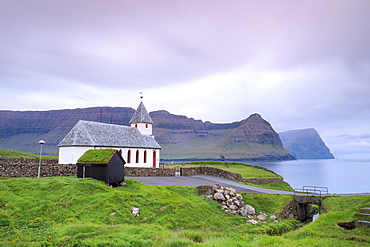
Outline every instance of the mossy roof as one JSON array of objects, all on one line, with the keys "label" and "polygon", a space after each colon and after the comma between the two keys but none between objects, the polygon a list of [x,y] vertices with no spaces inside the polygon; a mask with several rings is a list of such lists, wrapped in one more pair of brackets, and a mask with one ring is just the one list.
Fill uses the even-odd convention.
[{"label": "mossy roof", "polygon": [[97,164],[108,163],[111,158],[115,152],[117,150],[113,149],[90,149],[92,150],[88,150],[78,159],[77,163],[92,163]]}]

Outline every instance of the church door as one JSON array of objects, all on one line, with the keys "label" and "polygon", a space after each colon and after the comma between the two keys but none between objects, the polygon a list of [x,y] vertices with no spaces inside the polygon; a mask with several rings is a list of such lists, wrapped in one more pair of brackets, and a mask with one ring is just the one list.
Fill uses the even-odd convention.
[{"label": "church door", "polygon": [[153,151],[153,166],[155,169],[156,165],[156,151]]}]

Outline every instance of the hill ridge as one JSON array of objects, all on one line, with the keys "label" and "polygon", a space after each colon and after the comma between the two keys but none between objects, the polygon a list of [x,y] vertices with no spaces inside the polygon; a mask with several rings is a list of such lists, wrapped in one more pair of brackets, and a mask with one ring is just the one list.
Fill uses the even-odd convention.
[{"label": "hill ridge", "polygon": [[[263,160],[278,160],[295,159],[292,155],[284,149],[279,137],[270,124],[257,113],[251,114],[248,118],[230,123],[214,123],[179,115],[172,114],[165,110],[157,110],[149,113],[154,122],[153,131],[157,141],[162,147],[161,157],[165,159],[185,159],[238,160],[242,159]],[[38,154],[39,150],[38,140],[42,139],[46,141],[43,149],[46,154],[58,154],[57,145],[79,120],[93,121],[114,124],[128,125],[135,110],[129,107],[91,107],[83,108],[43,111],[14,111],[4,110],[0,111],[0,148],[14,149]]]}]

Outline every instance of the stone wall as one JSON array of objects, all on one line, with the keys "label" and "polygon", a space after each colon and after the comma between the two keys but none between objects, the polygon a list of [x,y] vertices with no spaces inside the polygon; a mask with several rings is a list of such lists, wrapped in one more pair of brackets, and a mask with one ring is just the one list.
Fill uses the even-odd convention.
[{"label": "stone wall", "polygon": [[[0,177],[37,177],[38,173],[39,159],[11,158],[0,158]],[[57,160],[48,160],[46,159],[42,161],[40,172],[40,177],[63,176],[76,176],[77,172],[76,165],[59,165]]]},{"label": "stone wall", "polygon": [[[125,176],[130,177],[164,176],[175,176],[181,174],[182,176],[201,175],[209,175],[242,182],[254,184],[261,184],[282,182],[284,178],[258,179],[259,178],[251,179],[245,179],[239,174],[212,167],[202,166],[200,167],[194,167],[180,168],[180,171],[173,168],[151,168],[129,167],[125,167]],[[10,158],[0,158],[0,177],[37,177],[39,159]],[[41,177],[62,176],[77,176],[77,166],[69,164],[58,164],[58,160],[42,160],[41,171]]]},{"label": "stone wall", "polygon": [[[292,199],[285,207],[282,211],[280,215],[280,217],[285,218],[294,218],[303,222],[308,222],[312,221],[312,218],[314,214],[318,213],[322,213],[326,212],[326,210],[323,201],[323,197],[311,196],[294,196]],[[314,207],[313,209],[313,204],[317,205],[318,207],[319,212],[315,212]]]},{"label": "stone wall", "polygon": [[125,176],[130,177],[139,177],[158,176],[175,176],[177,171],[176,169],[170,168],[150,168],[132,167],[125,167]]},{"label": "stone wall", "polygon": [[180,173],[184,176],[199,175],[199,174],[215,176],[236,181],[238,181],[246,183],[257,184],[261,184],[274,183],[283,182],[283,178],[273,178],[261,179],[257,178],[249,179],[245,179],[239,174],[212,167],[202,166],[198,167],[182,168],[179,168],[183,171]]}]

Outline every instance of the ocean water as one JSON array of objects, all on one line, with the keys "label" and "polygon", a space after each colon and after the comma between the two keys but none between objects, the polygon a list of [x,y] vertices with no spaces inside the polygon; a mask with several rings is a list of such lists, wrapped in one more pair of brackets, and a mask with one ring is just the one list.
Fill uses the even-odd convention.
[{"label": "ocean water", "polygon": [[250,162],[244,162],[253,165],[258,165],[269,169],[284,177],[284,181],[288,182],[293,188],[301,188],[304,186],[316,186],[327,187],[330,193],[370,193],[370,159],[353,159],[349,160],[335,159],[321,159],[319,160],[305,160],[283,161]]}]

